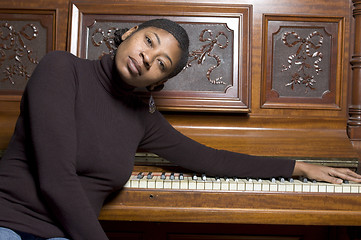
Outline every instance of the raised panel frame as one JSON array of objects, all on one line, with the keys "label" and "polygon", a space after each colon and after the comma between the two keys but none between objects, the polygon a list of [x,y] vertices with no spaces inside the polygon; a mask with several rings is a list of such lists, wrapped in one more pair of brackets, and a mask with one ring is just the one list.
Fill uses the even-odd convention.
[{"label": "raised panel frame", "polygon": [[[334,110],[341,111],[342,87],[342,77],[344,69],[343,65],[344,37],[344,17],[304,16],[263,14],[263,48],[262,75],[261,98],[261,108],[280,109],[284,108],[289,109]],[[330,36],[329,66],[328,71],[328,86],[321,96],[315,97],[307,96],[307,91],[312,91],[313,83],[318,83],[312,78],[307,79],[315,82],[306,81],[301,75],[296,84],[301,85],[311,84],[305,91],[304,96],[297,95],[282,96],[274,87],[274,67],[275,61],[274,36],[282,28],[309,29],[310,34],[306,37],[301,37],[297,35],[297,31],[290,31],[289,34],[295,39],[299,38],[299,42],[306,41],[313,37],[312,29],[322,29],[326,34]],[[293,55],[290,55],[283,59],[286,67],[291,67],[291,61],[295,65],[295,60],[300,50],[291,40],[291,44],[285,42],[297,50]],[[313,59],[313,66],[310,67],[319,72],[317,61],[318,53],[316,47],[313,52],[309,51]],[[285,87],[294,86],[289,82],[284,82]],[[303,51],[307,51],[308,46],[306,42],[303,47]],[[315,46],[318,42],[309,44]]]},{"label": "raised panel frame", "polygon": [[[235,22],[236,29],[231,29],[235,32],[232,65],[232,77],[230,86],[227,86],[223,92],[217,91],[203,90],[195,91],[189,90],[165,89],[159,92],[153,93],[158,109],[165,111],[184,111],[207,112],[250,112],[250,49],[250,45],[252,10],[252,5],[234,4],[178,3],[156,2],[150,1],[133,3],[127,2],[119,2],[109,5],[106,3],[99,4],[93,3],[72,2],[70,12],[71,17],[70,22],[70,31],[68,43],[69,51],[77,56],[86,58],[86,53],[84,52],[87,47],[86,33],[88,27],[92,24],[90,20],[111,21],[132,21],[141,23],[146,20],[158,17],[165,17],[180,23],[181,24],[228,24],[221,21]],[[141,96],[148,97],[148,92],[139,92]]]},{"label": "raised panel frame", "polygon": [[[5,78],[0,79],[2,81],[6,81],[11,80],[15,84],[18,79],[13,80],[7,79],[17,75],[25,79],[21,87],[8,88],[4,89],[0,89],[0,101],[20,101],[22,95],[27,81],[30,77],[34,68],[43,56],[47,53],[55,49],[56,35],[56,10],[30,9],[0,9],[0,20],[5,23],[1,25],[1,47],[0,47],[2,62],[1,60],[0,65],[9,64],[13,59],[18,65],[9,66],[4,70],[8,74],[4,73]],[[36,24],[47,30],[41,43],[36,37],[38,35]],[[38,54],[37,53],[37,48],[30,45],[35,41],[39,41],[35,44],[45,44],[44,51]],[[8,22],[24,22],[22,29],[15,29]],[[8,50],[14,50],[15,54],[8,55]],[[30,64],[30,71],[26,65],[25,64]],[[27,63],[21,61],[26,58]],[[35,34],[32,37],[31,34]]]}]

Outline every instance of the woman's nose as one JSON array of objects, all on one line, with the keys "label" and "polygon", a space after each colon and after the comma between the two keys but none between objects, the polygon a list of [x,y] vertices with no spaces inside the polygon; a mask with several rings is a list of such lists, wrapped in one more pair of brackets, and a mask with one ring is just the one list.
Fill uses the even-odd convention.
[{"label": "woman's nose", "polygon": [[145,64],[146,69],[149,69],[151,67],[154,60],[154,58],[153,58],[151,53],[147,52],[141,52],[140,55],[143,61],[144,66]]}]

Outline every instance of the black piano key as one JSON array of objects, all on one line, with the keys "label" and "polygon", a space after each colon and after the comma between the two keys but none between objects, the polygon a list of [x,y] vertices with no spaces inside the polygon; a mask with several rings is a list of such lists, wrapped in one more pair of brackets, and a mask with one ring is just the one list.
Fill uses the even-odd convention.
[{"label": "black piano key", "polygon": [[300,180],[304,183],[308,183],[308,179],[304,177],[300,177]]},{"label": "black piano key", "polygon": [[142,179],[143,177],[143,173],[141,171],[139,174],[138,172],[137,179]]},{"label": "black piano key", "polygon": [[180,173],[179,176],[179,180],[184,180],[184,176],[183,173]]},{"label": "black piano key", "polygon": [[147,175],[147,179],[152,179],[153,177],[152,172],[149,172]]},{"label": "black piano key", "polygon": [[171,173],[170,178],[170,180],[174,180],[175,178],[174,173]]},{"label": "black piano key", "polygon": [[165,172],[162,173],[160,178],[163,180],[167,179],[166,178]]},{"label": "black piano key", "polygon": [[205,174],[202,174],[201,178],[203,181],[207,181],[205,180],[207,179]]}]

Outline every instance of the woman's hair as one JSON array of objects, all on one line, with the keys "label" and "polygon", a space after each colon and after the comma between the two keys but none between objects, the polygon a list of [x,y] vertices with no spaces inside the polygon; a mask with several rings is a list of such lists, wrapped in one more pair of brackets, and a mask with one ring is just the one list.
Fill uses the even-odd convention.
[{"label": "woman's hair", "polygon": [[[182,71],[182,69],[186,66],[188,59],[189,49],[188,51],[189,45],[189,40],[188,35],[184,28],[178,24],[170,20],[166,19],[154,19],[145,22],[139,25],[137,31],[148,27],[152,27],[159,28],[165,30],[174,36],[177,41],[182,52],[180,60],[176,67],[173,71],[167,78],[171,78],[175,76]],[[123,41],[121,37],[124,33],[128,31],[128,29],[119,29],[114,32],[114,43],[117,48]]]}]

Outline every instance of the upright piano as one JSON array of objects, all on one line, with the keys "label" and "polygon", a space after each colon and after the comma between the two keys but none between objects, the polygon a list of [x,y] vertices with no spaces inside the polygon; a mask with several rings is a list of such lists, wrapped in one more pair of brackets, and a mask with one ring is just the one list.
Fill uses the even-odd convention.
[{"label": "upright piano", "polygon": [[[153,95],[158,108],[175,128],[192,139],[211,147],[260,156],[281,157],[336,167],[347,167],[360,172],[358,165],[361,143],[361,0],[269,0],[265,1],[255,0],[59,0],[20,0],[16,1],[1,1],[0,9],[0,152],[6,149],[17,119],[21,95],[29,76],[42,56],[52,50],[66,50],[80,57],[91,59],[114,53],[113,34],[116,28],[129,28],[149,19],[166,17],[180,23],[188,31],[191,41],[188,67],[176,78],[168,81],[164,90]],[[132,176],[126,186],[106,201],[99,218],[110,239],[192,240],[267,239],[361,239],[361,186],[351,182],[334,185],[297,177],[290,179],[246,179],[241,176],[208,176],[181,168],[151,153],[145,153],[140,151],[135,157],[136,161]],[[3,45],[11,31],[13,44]],[[146,91],[139,90],[140,97],[148,98]]]}]

